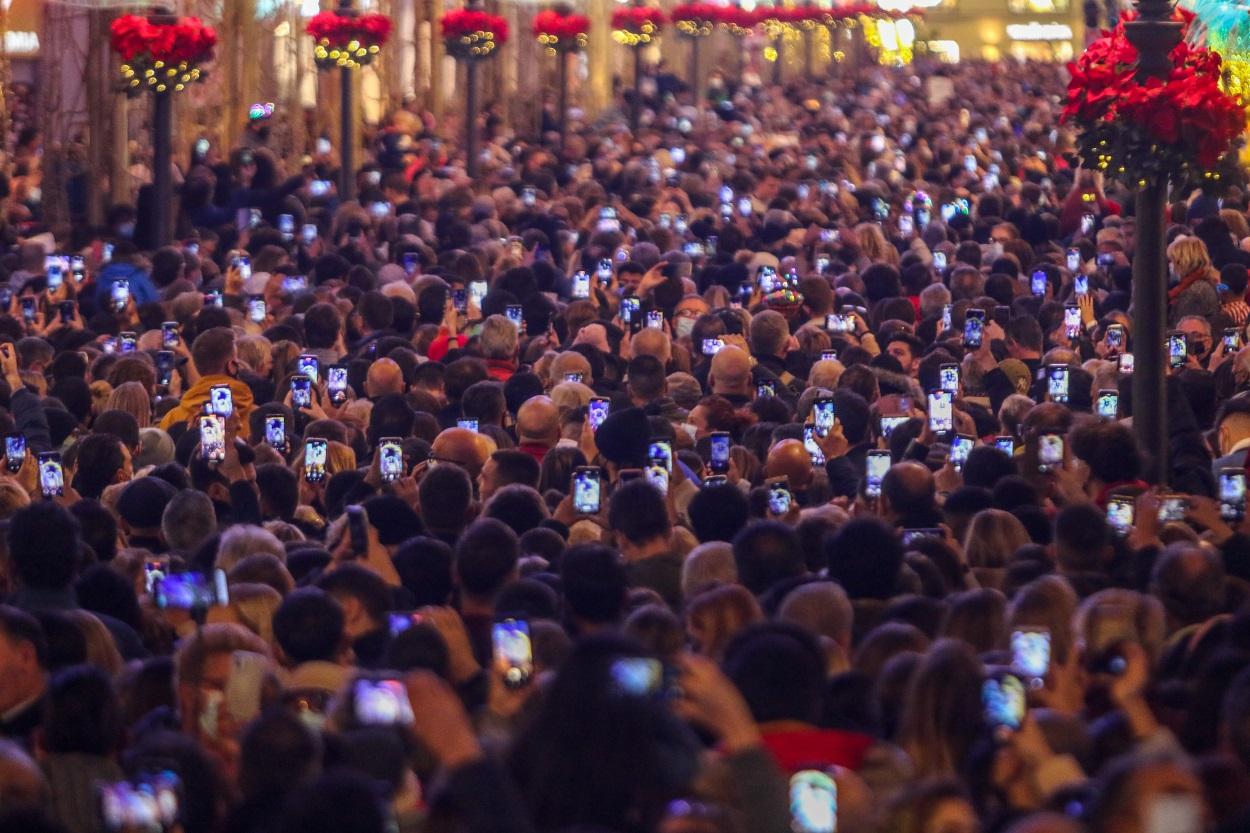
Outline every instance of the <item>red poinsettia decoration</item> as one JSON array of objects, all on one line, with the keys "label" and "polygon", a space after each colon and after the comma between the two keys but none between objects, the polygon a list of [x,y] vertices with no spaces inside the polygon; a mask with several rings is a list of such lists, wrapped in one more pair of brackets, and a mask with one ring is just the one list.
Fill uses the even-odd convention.
[{"label": "red poinsettia decoration", "polygon": [[446,12],[441,19],[441,29],[446,51],[459,60],[477,60],[493,57],[499,47],[506,43],[509,33],[508,23],[502,16],[475,9],[462,9]]},{"label": "red poinsettia decoration", "polygon": [[659,8],[643,6],[627,6],[618,8],[613,12],[611,20],[614,38],[625,45],[633,47],[643,46],[651,42],[658,34],[667,21],[665,13]]},{"label": "red poinsettia decoration", "polygon": [[533,23],[533,32],[538,42],[551,51],[575,51],[585,48],[591,21],[587,16],[551,10],[543,10],[536,14]]},{"label": "red poinsettia decoration", "polygon": [[711,35],[722,13],[727,7],[717,6],[706,3],[686,3],[674,7],[671,12],[671,19],[677,32],[683,36],[693,38],[706,37]]},{"label": "red poinsettia decoration", "polygon": [[738,6],[721,7],[718,21],[730,34],[741,37],[748,35],[761,20],[759,8],[749,11]]},{"label": "red poinsettia decoration", "polygon": [[1176,18],[1184,24],[1185,34],[1170,54],[1173,67],[1166,78],[1137,79],[1138,52],[1125,35],[1124,22],[1136,18],[1131,13],[1122,17],[1120,25],[1093,42],[1069,69],[1071,77],[1063,119],[1082,128],[1081,153],[1087,164],[1133,185],[1161,177],[1183,177],[1198,170],[1208,175],[1217,166],[1246,126],[1246,104],[1220,87],[1222,61],[1218,52],[1188,43],[1184,36],[1195,16],[1178,8]]},{"label": "red poinsettia decoration", "polygon": [[392,20],[385,15],[374,13],[353,16],[339,14],[333,11],[323,11],[314,16],[306,26],[306,32],[314,38],[314,61],[321,70],[336,67],[356,68],[372,62],[388,39],[392,26]]},{"label": "red poinsettia decoration", "polygon": [[168,21],[135,15],[123,15],[114,20],[110,28],[110,44],[122,59],[121,73],[128,93],[134,95],[146,88],[158,93],[182,90],[188,84],[200,80],[204,72],[199,65],[211,61],[217,40],[215,30],[195,17],[176,18]]}]

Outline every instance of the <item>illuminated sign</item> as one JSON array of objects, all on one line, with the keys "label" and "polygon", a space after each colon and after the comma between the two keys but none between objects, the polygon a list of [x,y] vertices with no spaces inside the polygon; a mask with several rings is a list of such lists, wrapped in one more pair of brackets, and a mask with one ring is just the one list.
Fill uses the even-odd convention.
[{"label": "illuminated sign", "polygon": [[1053,41],[1070,40],[1074,37],[1071,27],[1066,24],[1031,22],[1026,24],[1010,24],[1006,26],[1006,33],[1010,39],[1020,41]]},{"label": "illuminated sign", "polygon": [[37,33],[32,31],[5,31],[4,36],[4,44],[6,52],[10,55],[28,55],[38,53],[39,49],[39,39]]}]

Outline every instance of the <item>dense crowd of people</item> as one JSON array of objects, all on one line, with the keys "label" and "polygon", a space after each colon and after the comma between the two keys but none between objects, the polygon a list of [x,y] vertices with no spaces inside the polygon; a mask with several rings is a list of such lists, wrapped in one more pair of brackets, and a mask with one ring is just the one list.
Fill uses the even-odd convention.
[{"label": "dense crowd of people", "polygon": [[0,832],[377,833],[396,831],[683,833],[1194,833],[1250,827],[1250,543],[1244,500],[1250,417],[1248,192],[1226,177],[1219,194],[1174,192],[1169,210],[1168,454],[1136,444],[1132,395],[1132,195],[1077,165],[1073,132],[1059,122],[1065,76],[1055,65],[1008,63],[879,69],[772,88],[714,74],[705,102],[653,85],[641,131],[631,135],[614,113],[572,131],[563,145],[509,135],[487,114],[481,176],[468,180],[462,149],[409,112],[397,112],[372,144],[352,201],[339,200],[331,150],[300,160],[274,158],[260,135],[227,154],[200,140],[180,177],[177,244],[152,249],[148,206],[115,206],[106,229],[46,229],[33,203],[11,196],[0,299],[0,432],[6,436],[0,491]]}]

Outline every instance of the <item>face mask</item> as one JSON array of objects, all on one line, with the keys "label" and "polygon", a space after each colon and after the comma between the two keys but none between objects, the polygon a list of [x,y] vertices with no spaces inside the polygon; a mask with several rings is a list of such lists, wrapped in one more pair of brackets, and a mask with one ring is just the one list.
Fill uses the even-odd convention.
[{"label": "face mask", "polygon": [[677,338],[682,338],[689,337],[692,331],[695,321],[694,319],[682,317],[677,319],[674,323],[674,329]]},{"label": "face mask", "polygon": [[41,188],[36,188],[29,189],[28,194],[28,202],[34,204],[39,204],[41,201],[41,194],[42,196]]},{"label": "face mask", "polygon": [[119,236],[125,239],[129,239],[133,237],[135,230],[135,223],[124,223],[119,225],[117,229]]},{"label": "face mask", "polygon": [[698,427],[690,423],[681,423],[676,426],[678,429],[683,431],[688,434],[689,438],[694,442]]}]

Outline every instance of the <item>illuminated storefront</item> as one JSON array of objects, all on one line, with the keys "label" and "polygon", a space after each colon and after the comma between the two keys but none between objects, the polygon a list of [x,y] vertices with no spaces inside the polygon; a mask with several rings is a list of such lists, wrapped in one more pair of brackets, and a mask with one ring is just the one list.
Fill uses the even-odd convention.
[{"label": "illuminated storefront", "polygon": [[[925,9],[925,45],[930,53],[944,61],[1017,59],[1024,60],[1069,61],[1079,52],[1083,35],[1080,7],[1078,0],[924,0],[916,5]],[[909,0],[879,0],[882,8],[899,9],[911,5]]]}]

